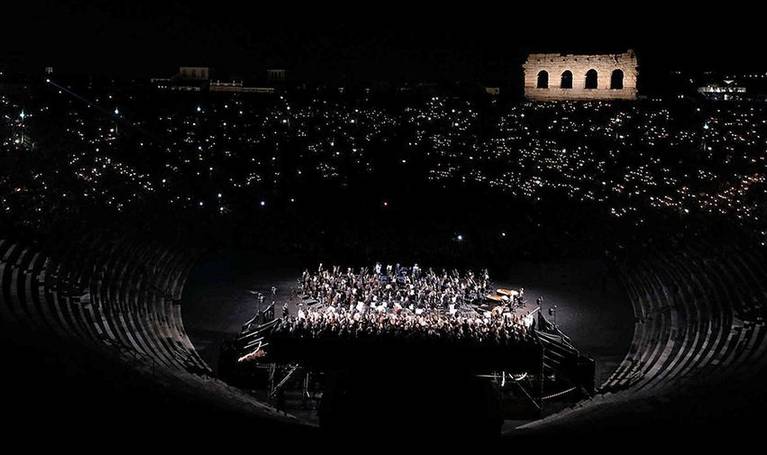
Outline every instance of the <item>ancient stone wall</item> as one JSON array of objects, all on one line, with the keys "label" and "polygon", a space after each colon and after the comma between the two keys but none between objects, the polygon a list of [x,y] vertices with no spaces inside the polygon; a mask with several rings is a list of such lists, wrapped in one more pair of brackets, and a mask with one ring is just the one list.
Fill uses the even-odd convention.
[{"label": "ancient stone wall", "polygon": [[[525,95],[528,99],[541,101],[556,100],[636,100],[638,68],[636,56],[632,49],[624,53],[599,55],[580,55],[551,53],[543,54],[530,54],[523,66],[525,86]],[[571,74],[571,88],[567,82],[567,71]],[[587,74],[593,76],[587,79]]]}]

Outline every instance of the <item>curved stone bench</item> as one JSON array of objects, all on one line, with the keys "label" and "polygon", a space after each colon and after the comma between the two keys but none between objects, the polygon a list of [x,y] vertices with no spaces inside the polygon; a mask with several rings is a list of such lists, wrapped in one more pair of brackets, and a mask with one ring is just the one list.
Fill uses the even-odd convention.
[{"label": "curved stone bench", "polygon": [[[624,266],[620,273],[635,315],[635,330],[630,350],[614,372],[602,386],[599,394],[570,408],[524,426],[517,434],[525,435],[550,429],[583,429],[586,421],[592,426],[599,422],[607,423],[625,418],[637,419],[644,414],[649,421],[655,419],[653,407],[646,403],[674,403],[673,410],[682,420],[716,418],[717,413],[697,414],[695,410],[711,401],[729,409],[734,398],[740,405],[747,406],[751,395],[759,392],[750,378],[767,374],[767,328],[764,323],[767,312],[767,264],[764,253],[735,246],[722,247],[702,241],[691,241],[681,252],[657,252],[638,265]],[[636,406],[640,405],[646,409],[637,412]]]},{"label": "curved stone bench", "polygon": [[119,360],[130,367],[166,384],[174,383],[184,389],[194,392],[200,401],[215,403],[214,407],[238,409],[292,425],[299,424],[297,420],[210,376],[211,370],[194,348],[186,333],[181,316],[181,297],[186,278],[194,263],[194,255],[182,249],[168,249],[140,240],[93,235],[79,242],[49,254],[0,238],[0,327],[12,328],[15,336],[52,343],[59,339]]}]

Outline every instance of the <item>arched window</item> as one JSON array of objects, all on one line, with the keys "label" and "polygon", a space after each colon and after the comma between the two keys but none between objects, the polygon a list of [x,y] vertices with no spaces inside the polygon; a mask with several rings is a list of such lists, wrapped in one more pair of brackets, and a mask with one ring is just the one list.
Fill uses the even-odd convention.
[{"label": "arched window", "polygon": [[585,79],[585,89],[596,89],[598,86],[598,75],[596,70],[592,69],[586,72]]},{"label": "arched window", "polygon": [[537,78],[537,88],[548,88],[549,76],[547,71],[543,70],[538,73]]},{"label": "arched window", "polygon": [[571,89],[573,85],[573,76],[571,71],[567,70],[562,73],[561,78],[560,88],[567,89]]},{"label": "arched window", "polygon": [[624,75],[623,71],[619,69],[612,70],[611,76],[610,89],[623,89],[623,83]]}]

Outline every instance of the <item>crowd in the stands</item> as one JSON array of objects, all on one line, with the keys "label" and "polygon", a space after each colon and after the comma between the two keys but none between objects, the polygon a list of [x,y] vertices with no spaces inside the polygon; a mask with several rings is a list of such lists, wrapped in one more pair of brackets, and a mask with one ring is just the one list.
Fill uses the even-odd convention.
[{"label": "crowd in the stands", "polygon": [[[648,224],[655,213],[677,217],[725,218],[749,228],[764,244],[767,232],[763,216],[767,183],[767,108],[761,103],[721,104],[672,100],[629,103],[516,103],[495,109],[470,98],[439,96],[380,99],[338,99],[317,93],[289,92],[273,97],[159,97],[156,93],[121,84],[72,86],[70,90],[101,108],[91,110],[80,99],[49,84],[0,96],[0,146],[16,172],[0,177],[0,214],[29,226],[52,226],[54,213],[71,220],[89,206],[97,216],[141,210],[145,213],[185,212],[223,218],[235,214],[267,212],[273,224],[278,206],[290,213],[320,205],[329,210],[338,198],[311,199],[320,192],[339,188],[373,194],[361,207],[397,207],[401,201],[384,199],[364,185],[374,180],[460,191],[473,189],[484,195],[501,195],[538,204],[554,197],[597,207],[611,219],[626,219],[629,225]],[[508,241],[499,231],[495,243]]]}]

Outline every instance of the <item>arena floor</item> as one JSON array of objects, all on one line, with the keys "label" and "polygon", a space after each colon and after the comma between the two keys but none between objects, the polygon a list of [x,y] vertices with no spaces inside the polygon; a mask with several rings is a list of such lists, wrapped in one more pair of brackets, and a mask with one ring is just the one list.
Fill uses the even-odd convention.
[{"label": "arena floor", "polygon": [[[507,275],[492,277],[498,287],[524,287],[529,302],[533,304],[538,296],[543,296],[542,311],[547,314],[550,307],[556,305],[556,319],[559,326],[572,340],[576,346],[596,360],[596,384],[601,384],[619,363],[627,351],[632,337],[633,321],[631,306],[619,285],[603,264],[595,261],[572,261],[574,262],[545,264],[518,263],[510,266]],[[247,254],[208,257],[199,263],[191,273],[183,297],[183,314],[185,326],[194,345],[203,358],[216,370],[220,343],[239,332],[242,324],[253,316],[258,309],[258,297],[249,291],[261,292],[266,295],[265,306],[270,302],[270,290],[273,285],[278,286],[278,302],[290,296],[290,289],[295,287],[303,267],[274,266],[273,261]],[[278,315],[282,303],[278,303]]]},{"label": "arena floor", "polygon": [[525,294],[532,302],[539,296],[543,296],[542,311],[550,319],[548,309],[556,305],[556,321],[561,330],[571,338],[576,347],[596,360],[596,385],[602,384],[623,359],[629,348],[633,333],[633,311],[625,292],[605,264],[597,261],[570,261],[572,262],[542,264],[518,263],[511,266],[507,277],[495,277],[496,281],[516,287],[525,287]]}]

